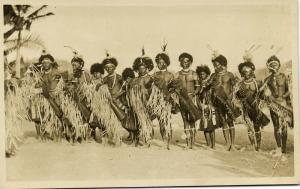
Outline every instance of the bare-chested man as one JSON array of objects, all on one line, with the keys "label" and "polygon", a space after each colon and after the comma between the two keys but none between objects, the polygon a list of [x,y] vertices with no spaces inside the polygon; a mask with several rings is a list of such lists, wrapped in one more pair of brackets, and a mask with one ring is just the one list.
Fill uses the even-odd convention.
[{"label": "bare-chested man", "polygon": [[234,147],[235,139],[235,130],[233,121],[237,116],[234,110],[232,102],[233,94],[233,87],[235,84],[235,78],[233,73],[227,71],[227,61],[226,57],[220,54],[216,54],[212,59],[212,61],[215,71],[212,75],[210,81],[212,85],[212,92],[213,102],[216,109],[217,124],[223,128],[223,133],[225,138],[227,150],[235,150],[235,145]]}]

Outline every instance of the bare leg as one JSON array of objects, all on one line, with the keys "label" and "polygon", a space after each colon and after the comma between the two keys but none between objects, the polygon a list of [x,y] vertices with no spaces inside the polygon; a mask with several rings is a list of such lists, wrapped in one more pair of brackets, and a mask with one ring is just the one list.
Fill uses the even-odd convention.
[{"label": "bare leg", "polygon": [[191,136],[191,147],[190,148],[192,149],[195,142],[196,131],[195,128],[195,123],[193,122],[194,123],[188,122],[190,130]]},{"label": "bare leg", "polygon": [[261,140],[261,136],[260,127],[256,125],[254,126],[255,132],[256,144],[255,148],[257,152],[258,151],[260,150]]},{"label": "bare leg", "polygon": [[287,135],[287,127],[282,127],[282,132],[281,136],[282,140],[282,153],[286,153],[286,149]]},{"label": "bare leg", "polygon": [[169,144],[170,145],[171,136],[169,134],[167,137],[167,149],[170,150]]},{"label": "bare leg", "polygon": [[190,125],[187,119],[187,112],[181,112],[182,120],[183,118],[184,128],[185,130],[184,131],[186,135],[186,139],[187,147],[190,148],[191,148],[191,138]]},{"label": "bare leg", "polygon": [[270,112],[271,118],[273,123],[274,131],[274,135],[276,142],[277,146],[276,153],[275,152],[274,156],[281,156],[282,151],[281,149],[282,145],[280,129],[279,118],[275,112],[271,111]]},{"label": "bare leg", "polygon": [[190,133],[190,144],[189,148],[192,149],[193,148],[194,140],[194,133],[191,127],[190,130],[191,128]]},{"label": "bare leg", "polygon": [[206,131],[204,131],[204,134],[207,146],[210,146],[210,133]]},{"label": "bare leg", "polygon": [[230,142],[230,147],[231,145],[230,150],[236,151],[234,150],[236,150],[235,145],[235,130],[233,120],[229,119],[231,120],[228,119],[227,121],[229,126]]},{"label": "bare leg", "polygon": [[250,142],[253,147],[254,149],[255,147],[255,140],[254,136],[255,138],[255,133],[249,129],[248,130],[248,137]]},{"label": "bare leg", "polygon": [[36,139],[39,139],[41,135],[40,131],[41,127],[41,124],[37,122],[35,122],[36,134],[37,134]]},{"label": "bare leg", "polygon": [[131,131],[127,131],[129,132],[128,138],[127,136],[126,141],[132,141],[132,132]]},{"label": "bare leg", "polygon": [[235,128],[234,127],[230,127],[229,131],[230,135],[230,143],[231,147],[230,150],[236,150],[235,145]]},{"label": "bare leg", "polygon": [[225,125],[223,129],[223,133],[225,140],[226,144],[226,148],[229,152],[231,145],[230,146],[229,136],[229,128],[227,124],[226,123],[226,127]]},{"label": "bare leg", "polygon": [[210,132],[211,146],[211,148],[215,149],[215,131],[214,130]]}]

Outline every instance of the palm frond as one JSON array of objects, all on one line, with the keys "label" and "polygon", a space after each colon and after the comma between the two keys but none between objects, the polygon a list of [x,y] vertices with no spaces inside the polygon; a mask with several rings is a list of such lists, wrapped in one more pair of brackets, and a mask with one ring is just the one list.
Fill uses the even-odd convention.
[{"label": "palm frond", "polygon": [[[22,40],[21,41],[20,46],[23,47],[32,49],[36,49],[45,48],[44,42],[37,36],[28,35]],[[8,54],[16,50],[18,46],[17,43],[18,40],[16,39],[11,39],[13,40],[8,40],[4,42],[5,49],[4,51],[8,53]]]},{"label": "palm frond", "polygon": [[44,42],[38,37],[32,37],[26,40],[21,42],[21,46],[27,48],[36,49],[40,49],[40,48],[44,49],[45,47]]},{"label": "palm frond", "polygon": [[29,5],[15,5],[16,10],[20,13],[24,13],[23,14],[27,13],[27,11],[33,6]]},{"label": "palm frond", "polygon": [[5,5],[3,6],[4,14],[4,22],[5,26],[7,24],[13,24],[12,20],[13,20],[14,17],[17,17],[17,15],[12,6],[13,5]]},{"label": "palm frond", "polygon": [[55,14],[51,12],[48,12],[48,13],[41,15],[35,16],[30,18],[30,20],[35,20],[40,18],[47,17]]},{"label": "palm frond", "polygon": [[4,33],[4,41],[6,41],[16,30],[16,28],[14,27],[12,28],[8,31]]},{"label": "palm frond", "polygon": [[33,12],[29,15],[28,14],[27,18],[30,19],[33,17],[37,16],[39,12],[49,6],[45,5],[44,5],[42,6]]}]

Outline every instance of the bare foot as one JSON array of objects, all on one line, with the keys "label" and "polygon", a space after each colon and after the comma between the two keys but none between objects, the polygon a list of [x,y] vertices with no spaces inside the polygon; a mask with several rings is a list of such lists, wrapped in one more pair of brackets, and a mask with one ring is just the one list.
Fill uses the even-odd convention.
[{"label": "bare foot", "polygon": [[230,151],[231,149],[231,145],[226,145],[226,147],[225,147],[227,151]]},{"label": "bare foot", "polygon": [[236,147],[233,145],[231,145],[230,151],[236,152],[237,151],[238,151]]}]

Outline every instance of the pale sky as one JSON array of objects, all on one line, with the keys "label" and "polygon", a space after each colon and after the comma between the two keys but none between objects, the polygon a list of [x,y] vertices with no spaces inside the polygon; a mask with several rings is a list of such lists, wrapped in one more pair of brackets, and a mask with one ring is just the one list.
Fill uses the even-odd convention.
[{"label": "pale sky", "polygon": [[[146,54],[154,59],[157,53],[161,52],[161,45],[164,38],[168,41],[167,51],[171,59],[171,65],[169,69],[176,71],[180,69],[178,59],[180,53],[187,52],[193,55],[194,59],[193,68],[201,64],[208,64],[212,69],[211,58],[211,51],[206,47],[207,43],[227,57],[229,70],[236,72],[238,64],[242,62],[242,58],[244,51],[254,44],[263,46],[253,53],[253,61],[258,68],[264,67],[267,59],[274,51],[270,50],[270,46],[283,47],[278,56],[283,62],[292,59],[292,44],[294,27],[290,7],[274,5],[257,6],[249,5],[245,6],[237,5],[220,6],[205,5],[201,6],[162,7],[156,6],[151,7],[139,6],[120,7],[116,6],[87,6],[83,7],[69,6],[50,6],[49,10],[53,11],[55,15],[36,22],[32,24],[31,32],[39,35],[44,42],[48,50],[55,58],[71,60],[72,56],[71,51],[63,46],[68,45],[78,50],[86,62],[85,69],[89,70],[91,63],[101,62],[105,56],[105,48],[120,62],[116,72],[120,72],[126,67],[131,67],[134,59],[141,54],[141,47],[145,46]],[[39,58],[41,51],[37,50],[31,51],[23,50],[23,57],[28,58]]]}]

